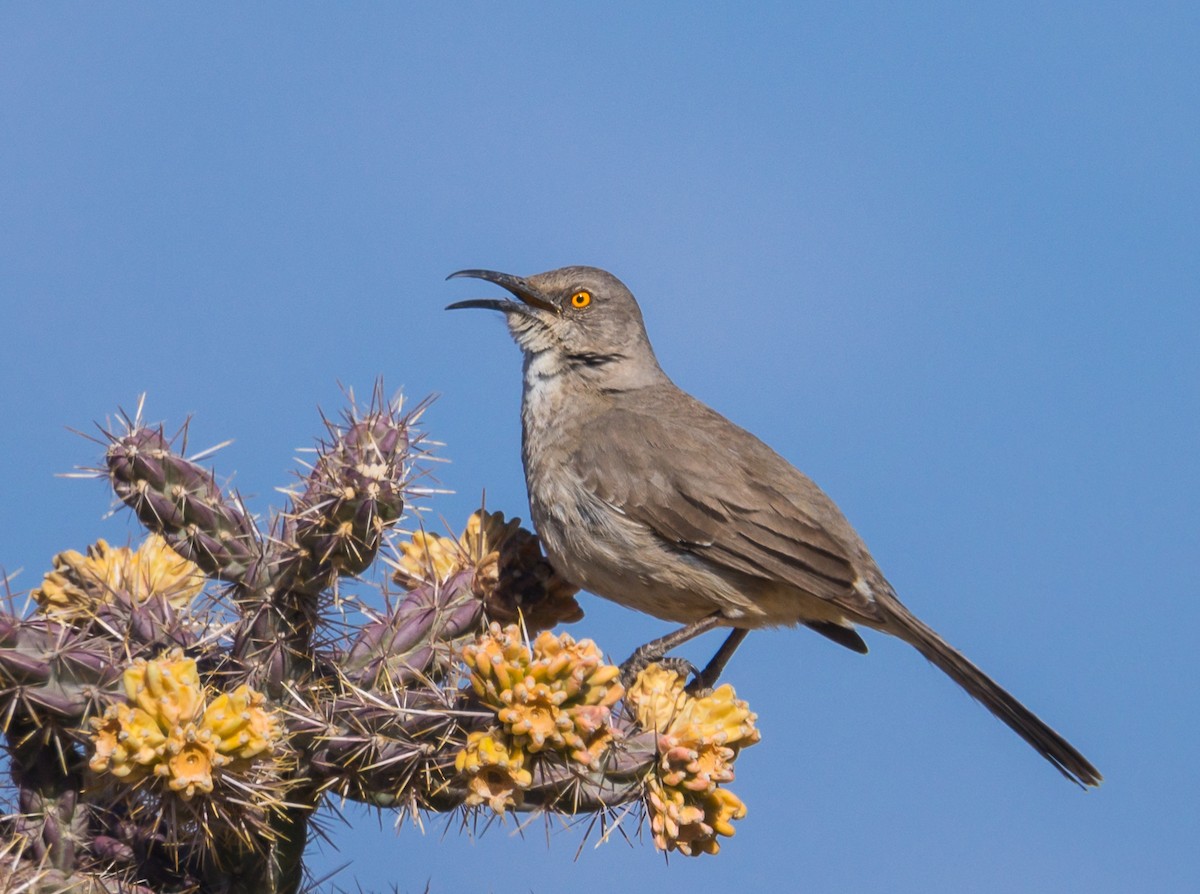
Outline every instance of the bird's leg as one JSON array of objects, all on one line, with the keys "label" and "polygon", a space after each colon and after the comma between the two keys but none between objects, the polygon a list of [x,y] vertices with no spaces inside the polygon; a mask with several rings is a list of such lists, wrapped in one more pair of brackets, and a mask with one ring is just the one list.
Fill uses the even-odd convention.
[{"label": "bird's leg", "polygon": [[[661,662],[668,652],[682,644],[722,624],[724,617],[717,612],[641,646],[621,665],[621,682],[627,688],[635,682],[638,675],[648,665]],[[696,672],[690,663],[685,661],[685,665],[681,670],[686,674]],[[727,654],[721,665],[729,659]],[[721,672],[718,666],[717,673]]]},{"label": "bird's leg", "polygon": [[712,689],[728,661],[750,631],[744,628],[734,628],[716,653],[701,672],[696,674],[692,681],[688,684],[687,689],[690,694],[701,695]]}]

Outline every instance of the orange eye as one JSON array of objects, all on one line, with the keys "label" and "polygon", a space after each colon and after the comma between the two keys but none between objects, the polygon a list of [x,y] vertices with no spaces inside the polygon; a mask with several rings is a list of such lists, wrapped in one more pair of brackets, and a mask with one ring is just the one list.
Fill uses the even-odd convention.
[{"label": "orange eye", "polygon": [[593,299],[589,291],[583,290],[573,293],[570,300],[572,306],[577,309],[582,309],[588,307]]}]

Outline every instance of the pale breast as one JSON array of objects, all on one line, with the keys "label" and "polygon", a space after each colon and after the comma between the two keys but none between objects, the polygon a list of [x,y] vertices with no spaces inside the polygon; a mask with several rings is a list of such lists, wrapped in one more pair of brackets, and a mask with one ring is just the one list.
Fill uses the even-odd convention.
[{"label": "pale breast", "polygon": [[739,626],[753,627],[793,624],[803,620],[835,620],[842,616],[827,603],[800,593],[795,589],[713,565],[674,544],[665,542],[655,531],[600,498],[585,486],[583,471],[574,467],[581,420],[587,418],[594,395],[569,390],[569,375],[555,366],[551,355],[535,355],[527,359],[523,405],[523,455],[532,518],[550,562],[562,576],[586,590],[620,604],[673,622],[689,623],[719,611]]}]

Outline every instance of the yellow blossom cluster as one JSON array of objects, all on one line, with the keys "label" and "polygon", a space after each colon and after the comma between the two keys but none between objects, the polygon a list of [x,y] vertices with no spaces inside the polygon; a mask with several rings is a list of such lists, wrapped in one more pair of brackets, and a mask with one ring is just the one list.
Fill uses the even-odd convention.
[{"label": "yellow blossom cluster", "polygon": [[533,754],[547,749],[559,750],[582,764],[590,764],[612,739],[611,708],[623,695],[619,667],[606,664],[597,646],[590,639],[577,642],[568,634],[541,633],[530,646],[525,645],[516,624],[501,628],[494,623],[488,632],[464,649],[464,659],[471,670],[471,683],[477,695],[495,710],[505,732],[526,751]]},{"label": "yellow blossom cluster", "polygon": [[410,589],[428,583],[443,583],[460,571],[473,568],[480,574],[494,581],[498,574],[499,549],[520,529],[520,519],[505,520],[503,512],[488,513],[481,510],[472,514],[462,535],[457,539],[421,531],[414,533],[410,541],[399,544],[400,555],[396,565],[396,580]]},{"label": "yellow blossom cluster", "polygon": [[184,799],[213,792],[216,775],[246,772],[255,762],[274,757],[284,732],[276,714],[265,706],[265,697],[244,684],[231,692],[217,694],[201,684],[195,662],[176,649],[153,661],[139,659],[124,671],[123,683],[127,701],[110,706],[102,717],[92,721],[94,752],[89,768],[98,773],[106,772],[130,784],[163,779],[168,790],[179,793]]},{"label": "yellow blossom cluster", "polygon": [[733,836],[732,820],[744,818],[747,808],[735,794],[719,786],[734,779],[733,764],[740,749],[760,740],[754,715],[728,684],[699,699],[686,692],[684,679],[677,673],[655,664],[643,670],[625,698],[641,728],[656,732],[659,759],[646,785],[655,845],[662,850],[678,850],[688,856],[719,851],[718,836]]},{"label": "yellow blossom cluster", "polygon": [[540,633],[531,646],[526,644],[517,625],[503,627],[495,623],[463,651],[475,694],[496,713],[498,726],[484,733],[473,733],[455,762],[458,773],[468,779],[468,805],[487,803],[497,812],[521,803],[521,791],[530,785],[529,756],[546,751],[556,751],[583,765],[591,765],[613,739],[612,707],[623,696],[618,667],[606,664],[598,648],[590,639],[577,642],[568,634]]},{"label": "yellow blossom cluster", "polygon": [[532,776],[527,766],[527,758],[523,749],[498,730],[471,733],[466,746],[456,757],[455,766],[457,773],[466,778],[469,790],[465,802],[466,806],[489,805],[497,814],[503,814],[508,807],[519,806],[523,799],[523,791],[532,783]]},{"label": "yellow blossom cluster", "polygon": [[198,566],[176,553],[162,536],[151,533],[136,551],[126,547],[112,547],[102,539],[88,547],[86,555],[74,550],[63,551],[53,558],[53,570],[45,575],[41,586],[31,593],[43,613],[62,618],[82,618],[92,615],[98,606],[112,601],[118,593],[124,594],[136,604],[159,596],[176,608],[185,608],[204,586],[205,578]]}]

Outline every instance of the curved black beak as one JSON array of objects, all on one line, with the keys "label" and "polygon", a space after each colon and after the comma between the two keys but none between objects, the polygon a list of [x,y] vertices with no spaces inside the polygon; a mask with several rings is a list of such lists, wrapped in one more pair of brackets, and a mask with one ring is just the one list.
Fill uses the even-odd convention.
[{"label": "curved black beak", "polygon": [[[524,279],[514,275],[487,270],[475,269],[467,269],[452,273],[446,278],[476,278],[500,285],[520,300],[524,305],[558,314],[559,308],[541,292]],[[481,308],[505,311],[522,309],[522,305],[513,302],[493,299],[473,299],[449,304],[446,309]]]}]

